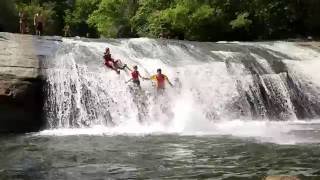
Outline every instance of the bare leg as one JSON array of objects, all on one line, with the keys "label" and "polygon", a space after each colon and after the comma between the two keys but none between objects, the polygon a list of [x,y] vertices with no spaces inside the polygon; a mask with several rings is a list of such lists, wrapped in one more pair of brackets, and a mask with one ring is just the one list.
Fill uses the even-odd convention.
[{"label": "bare leg", "polygon": [[21,35],[23,32],[22,27],[22,23],[20,23],[20,31]]}]

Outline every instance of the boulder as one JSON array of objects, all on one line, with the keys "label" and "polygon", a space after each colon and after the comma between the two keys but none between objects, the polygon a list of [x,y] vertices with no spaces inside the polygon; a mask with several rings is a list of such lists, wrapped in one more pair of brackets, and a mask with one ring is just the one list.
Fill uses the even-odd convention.
[{"label": "boulder", "polygon": [[267,177],[262,180],[300,180],[298,177],[294,176],[267,176]]},{"label": "boulder", "polygon": [[40,60],[39,56],[35,54],[34,37],[29,35],[24,35],[5,33],[0,33],[0,133],[17,132],[27,132],[40,130],[44,124],[42,116],[43,98],[42,87],[44,82],[41,75]]}]

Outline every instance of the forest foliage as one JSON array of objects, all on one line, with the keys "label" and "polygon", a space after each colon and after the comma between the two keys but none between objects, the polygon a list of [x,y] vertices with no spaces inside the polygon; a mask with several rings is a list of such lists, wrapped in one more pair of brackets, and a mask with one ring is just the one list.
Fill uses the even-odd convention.
[{"label": "forest foliage", "polygon": [[236,40],[247,40],[278,39],[304,37],[311,36],[319,37],[320,31],[320,0],[314,0],[200,0],[1,0],[0,4],[5,10],[0,12],[0,30],[11,31],[17,31],[18,23],[18,12],[25,11],[31,28],[34,14],[39,11],[43,12],[46,20],[45,33],[49,35],[63,35],[63,28],[68,25],[73,36],[79,36],[123,38],[130,37],[174,38],[201,41]]}]

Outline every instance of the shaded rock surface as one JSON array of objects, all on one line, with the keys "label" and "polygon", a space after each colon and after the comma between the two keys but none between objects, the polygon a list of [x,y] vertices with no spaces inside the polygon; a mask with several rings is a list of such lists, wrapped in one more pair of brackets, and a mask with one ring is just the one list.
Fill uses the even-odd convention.
[{"label": "shaded rock surface", "polygon": [[25,132],[38,130],[43,126],[42,117],[42,111],[43,103],[42,92],[43,80],[40,74],[40,58],[36,54],[34,46],[34,36],[12,34],[8,33],[0,33],[0,133],[7,132]]}]

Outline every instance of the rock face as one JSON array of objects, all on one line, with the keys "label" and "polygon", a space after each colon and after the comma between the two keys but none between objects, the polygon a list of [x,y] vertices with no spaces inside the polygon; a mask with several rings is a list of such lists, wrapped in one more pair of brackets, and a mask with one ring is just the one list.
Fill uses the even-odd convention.
[{"label": "rock face", "polygon": [[294,176],[269,176],[264,179],[262,180],[300,180],[298,177]]},{"label": "rock face", "polygon": [[43,98],[42,93],[43,80],[40,74],[40,61],[35,52],[35,48],[33,44],[34,40],[34,37],[25,35],[21,35],[6,33],[0,33],[0,133],[17,132],[25,132],[38,130],[43,126],[42,117]]}]

